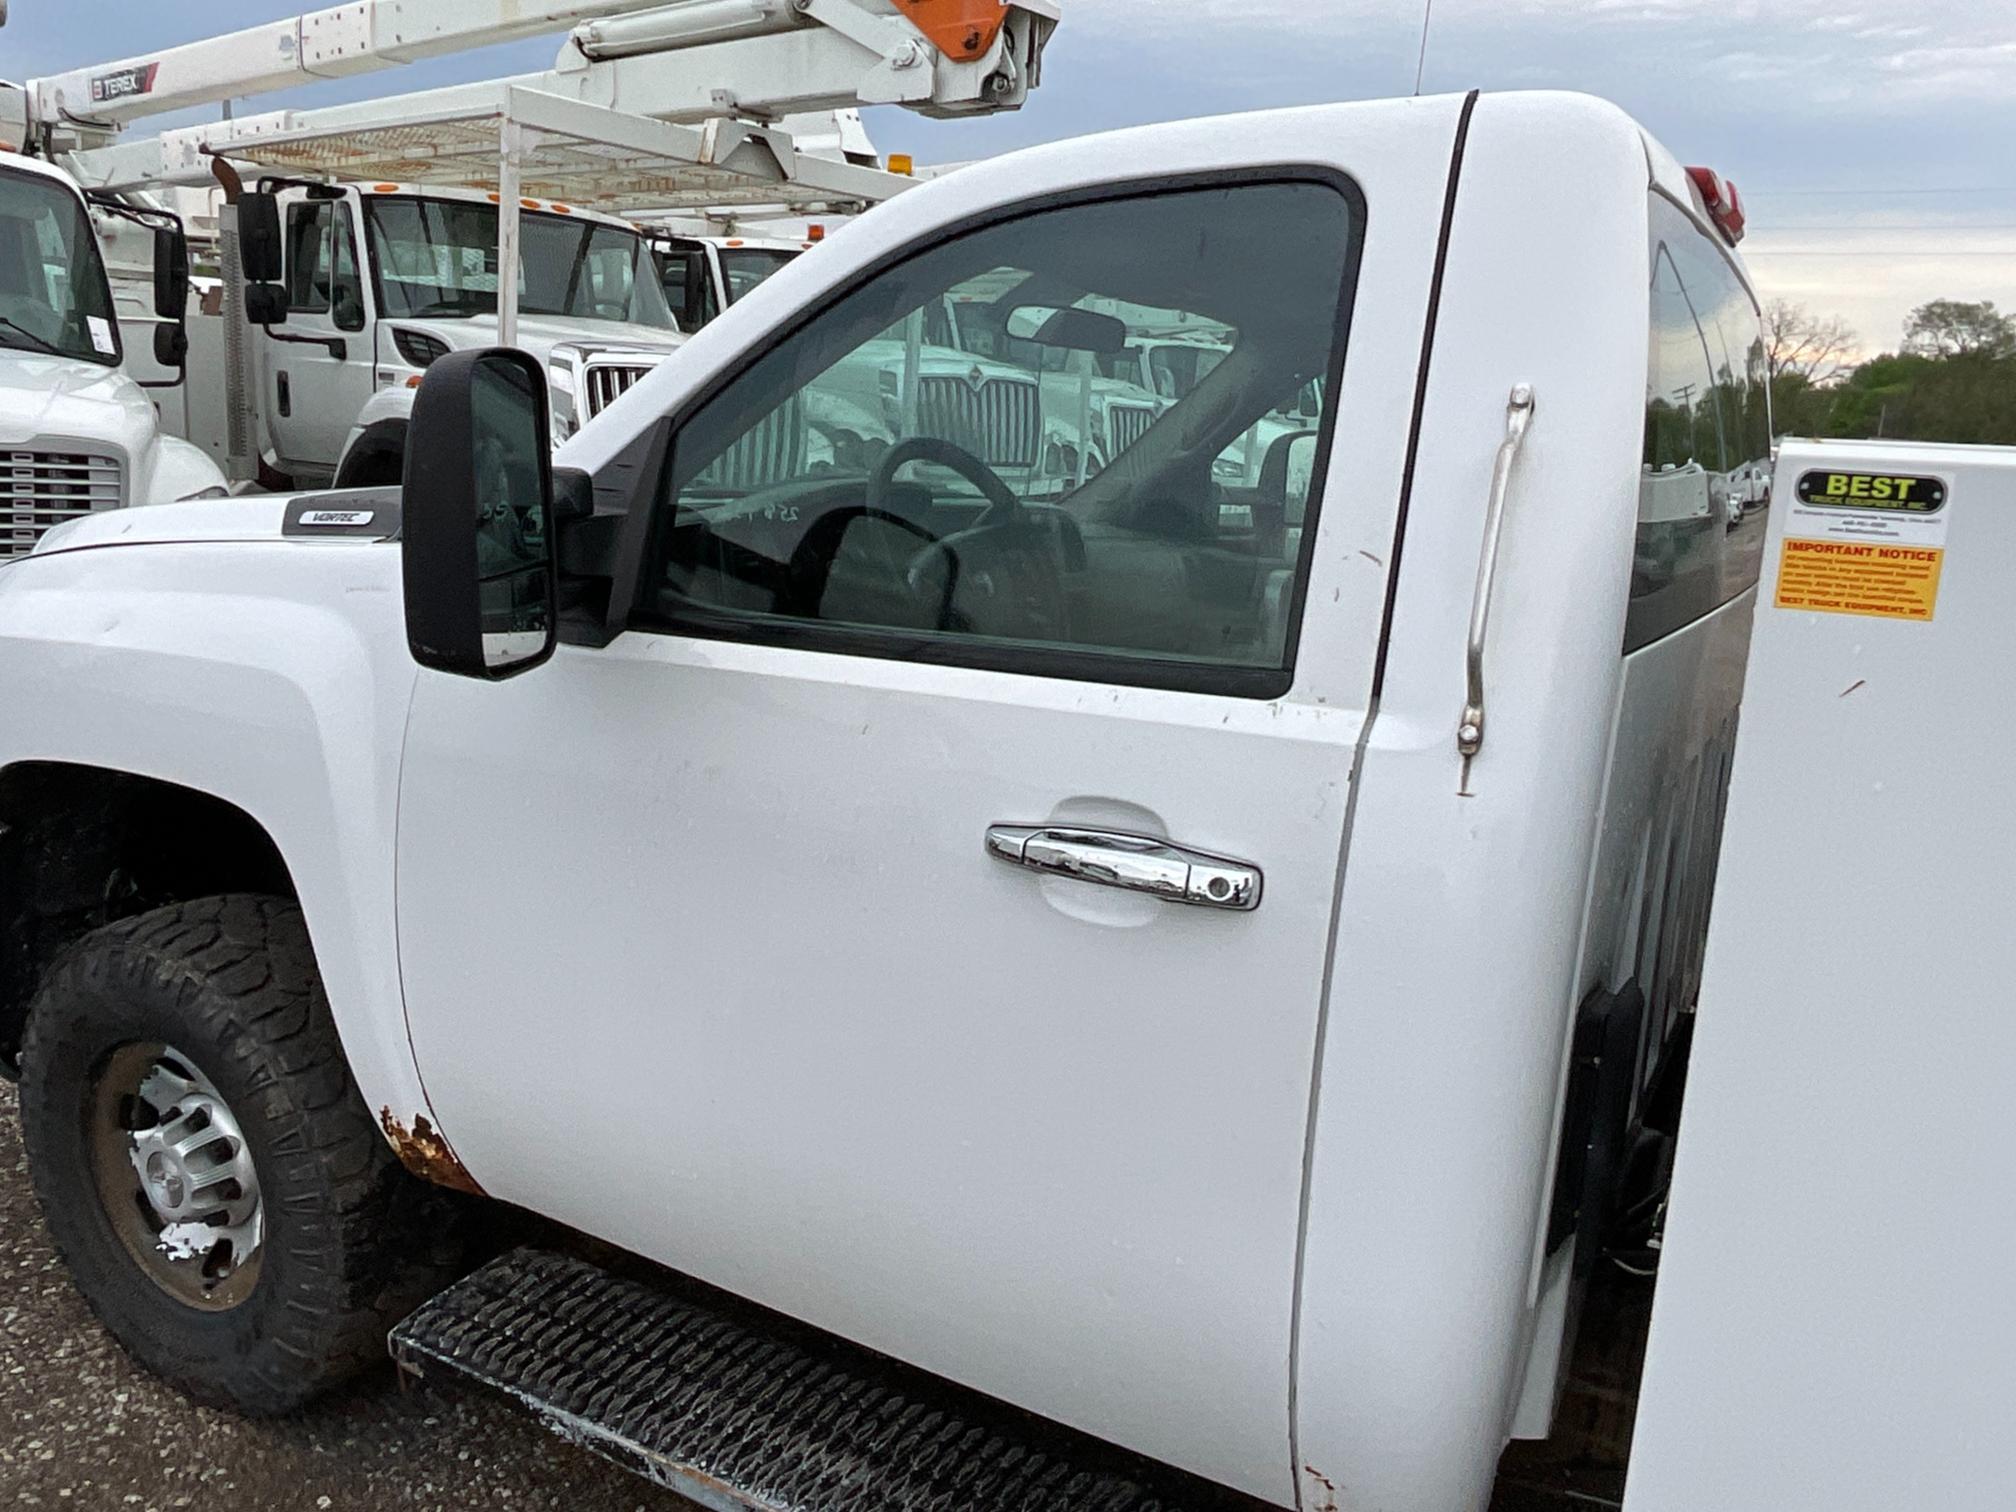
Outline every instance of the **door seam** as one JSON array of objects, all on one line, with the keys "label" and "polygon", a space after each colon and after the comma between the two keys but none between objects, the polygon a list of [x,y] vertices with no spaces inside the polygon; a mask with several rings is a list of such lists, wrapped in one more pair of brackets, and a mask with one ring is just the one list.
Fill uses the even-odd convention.
[{"label": "door seam", "polygon": [[1455,133],[1423,337],[1376,663],[1367,716],[1352,755],[1348,795],[1334,880],[1312,1061],[1294,1263],[1288,1371],[1288,1432],[1295,1505],[1305,1512],[1338,1512],[1334,1483],[1326,1507],[1305,1507],[1304,1474],[1322,1478],[1303,1458],[1299,1398],[1304,1301],[1316,1134],[1320,1118],[1322,1071],[1328,1036],[1344,886],[1366,756],[1378,717],[1397,596],[1403,543],[1423,424],[1428,382],[1462,167],[1471,121],[1480,93],[1474,89],[1464,98]]}]

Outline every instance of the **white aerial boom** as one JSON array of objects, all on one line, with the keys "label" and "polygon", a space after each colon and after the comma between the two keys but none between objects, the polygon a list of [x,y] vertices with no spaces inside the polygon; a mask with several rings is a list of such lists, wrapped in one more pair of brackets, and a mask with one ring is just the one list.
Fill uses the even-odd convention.
[{"label": "white aerial boom", "polygon": [[[24,89],[27,123],[46,149],[102,144],[124,124],[148,115],[265,94],[312,81],[367,73],[434,56],[567,29],[569,34],[551,73],[512,81],[562,92],[570,79],[588,102],[670,119],[837,108],[865,103],[907,104],[928,114],[984,113],[1017,106],[1035,81],[1040,54],[1059,16],[1054,0],[679,0],[655,4],[622,0],[356,0],[189,44],[32,80]],[[708,51],[683,72],[707,75],[705,85],[646,62],[695,48]]]},{"label": "white aerial boom", "polygon": [[[733,202],[764,187],[793,186],[804,172],[824,181],[803,187],[824,202],[873,201],[898,188],[813,167],[773,125],[786,115],[893,103],[936,117],[1016,109],[1039,81],[1041,56],[1060,15],[1055,0],[613,0],[357,0],[347,4],[161,51],[36,79],[0,95],[0,134],[66,166],[86,187],[119,194],[208,183],[216,156],[305,171],[389,174],[406,182],[424,179],[435,148],[424,123],[507,118],[514,98],[600,118],[705,126],[715,135],[659,133],[645,155],[697,170],[686,177]],[[543,73],[311,111],[273,111],[121,141],[123,124],[159,112],[241,99],[319,79],[345,76],[572,26],[553,67]],[[299,143],[340,139],[348,148],[307,163]],[[272,160],[282,138],[297,148]],[[795,195],[759,193],[761,203]],[[585,198],[577,183],[559,192]]]},{"label": "white aerial boom", "polygon": [[[893,103],[936,117],[1014,110],[1040,81],[1041,56],[1060,15],[1054,0],[576,0],[360,0],[153,53],[68,71],[0,94],[0,133],[58,161],[89,189],[132,196],[209,183],[219,159],[299,178],[441,183],[494,190],[500,201],[500,265],[515,265],[519,196],[532,193],[614,211],[756,205],[847,211],[889,197],[909,182],[866,165],[804,154],[776,123],[788,115]],[[279,110],[120,140],[125,123],[166,111],[233,101],[321,79],[358,75],[423,58],[571,28],[550,71],[310,111]],[[508,344],[515,329],[516,282],[504,279],[499,292],[500,335]]]}]

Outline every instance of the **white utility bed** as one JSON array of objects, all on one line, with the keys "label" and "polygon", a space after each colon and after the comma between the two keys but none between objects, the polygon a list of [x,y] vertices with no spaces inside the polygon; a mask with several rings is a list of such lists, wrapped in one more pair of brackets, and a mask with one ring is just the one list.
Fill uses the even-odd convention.
[{"label": "white utility bed", "polygon": [[1667,1232],[1629,1478],[1626,1512],[2002,1512],[2016,1503],[2016,1018],[2016,799],[2010,783],[2016,744],[2016,449],[1791,442],[1780,461]]}]

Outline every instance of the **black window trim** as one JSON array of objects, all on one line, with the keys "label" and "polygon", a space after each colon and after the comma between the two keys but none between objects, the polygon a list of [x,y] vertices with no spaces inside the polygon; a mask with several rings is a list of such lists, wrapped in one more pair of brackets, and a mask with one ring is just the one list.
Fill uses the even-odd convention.
[{"label": "black window trim", "polygon": [[655,557],[656,534],[670,525],[675,507],[666,496],[675,461],[673,439],[696,414],[768,355],[875,279],[956,239],[1046,212],[1199,190],[1316,183],[1342,195],[1350,216],[1327,379],[1329,392],[1342,397],[1367,227],[1366,199],[1357,181],[1335,165],[1290,161],[1228,169],[1126,178],[1024,198],[946,224],[885,254],[834,287],[717,373],[656,425],[655,466],[640,473],[623,528],[605,629],[607,639],[627,630],[1091,683],[1257,700],[1284,698],[1295,685],[1304,620],[1341,405],[1326,414],[1319,438],[1280,667],[1246,667],[1121,652],[920,636],[903,630],[837,626],[688,605],[663,619],[640,617],[644,574]]}]

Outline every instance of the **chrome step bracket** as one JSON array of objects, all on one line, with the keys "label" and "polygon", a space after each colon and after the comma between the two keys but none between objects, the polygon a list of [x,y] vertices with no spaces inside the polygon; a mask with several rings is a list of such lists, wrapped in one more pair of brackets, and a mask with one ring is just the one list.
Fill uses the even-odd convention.
[{"label": "chrome step bracket", "polygon": [[523,1248],[490,1263],[420,1308],[392,1331],[389,1350],[405,1375],[434,1383],[452,1379],[488,1388],[534,1412],[553,1432],[715,1512],[1223,1512],[1259,1512],[1261,1504],[663,1272],[621,1277],[583,1258]]}]

